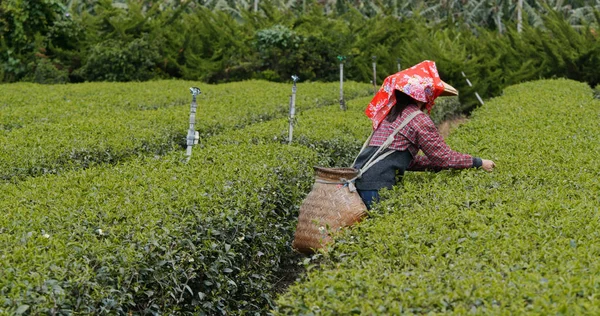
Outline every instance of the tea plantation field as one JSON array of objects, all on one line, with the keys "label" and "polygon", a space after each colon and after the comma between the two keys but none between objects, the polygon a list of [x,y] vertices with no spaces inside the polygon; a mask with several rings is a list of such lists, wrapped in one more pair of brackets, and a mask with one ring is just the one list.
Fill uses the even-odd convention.
[{"label": "tea plantation field", "polygon": [[563,80],[550,80],[525,83],[508,88],[503,96],[489,101],[472,115],[471,120],[450,135],[448,142],[454,149],[494,160],[499,167],[490,175],[480,170],[450,171],[435,173],[410,173],[402,184],[384,193],[385,200],[375,207],[369,219],[339,237],[336,244],[320,261],[321,266],[307,265],[311,271],[278,300],[277,315],[416,314],[477,314],[600,315],[600,161],[600,101],[592,99],[592,91],[586,84]]},{"label": "tea plantation field", "polygon": [[[0,142],[2,150],[0,157],[0,180],[14,180],[29,176],[59,173],[64,170],[83,168],[104,163],[114,163],[136,156],[162,155],[184,145],[191,100],[190,87],[197,83],[181,81],[158,81],[142,83],[87,83],[83,84],[47,86],[23,83],[0,86]],[[203,92],[198,98],[198,122],[196,128],[204,138],[229,130],[242,128],[247,125],[287,115],[292,85],[259,81],[248,81],[218,85],[204,85],[200,87]],[[297,111],[338,103],[339,93],[339,84],[299,83],[296,103]],[[350,99],[370,94],[367,85],[349,82],[345,86],[345,96]]]},{"label": "tea plantation field", "polygon": [[[255,81],[200,87],[197,118],[201,139],[188,164],[184,162],[184,138],[187,132],[191,82],[172,81],[118,84],[103,83],[59,86],[0,85],[0,211],[0,315],[29,314],[101,314],[112,315],[147,314],[217,315],[222,314],[300,314],[495,313],[598,313],[596,298],[600,289],[598,218],[600,165],[595,159],[600,153],[600,105],[586,84],[565,80],[549,80],[522,84],[507,89],[504,96],[489,101],[447,139],[454,149],[497,161],[495,173],[472,170],[409,174],[396,189],[384,192],[385,200],[376,206],[369,219],[340,236],[330,252],[310,259],[296,255],[290,247],[299,205],[313,183],[312,166],[348,166],[369,133],[370,124],[363,112],[372,92],[370,84],[345,83],[348,111],[339,110],[337,84],[309,83],[298,85],[297,118],[293,144],[287,145],[287,114],[291,85]],[[281,296],[281,281],[303,261],[308,272]]]},{"label": "tea plantation field", "polygon": [[[277,283],[285,266],[296,263],[290,245],[298,205],[311,184],[312,165],[320,163],[316,149],[298,145],[288,146],[287,141],[272,137],[287,129],[287,114],[291,85],[251,82],[201,87],[197,119],[202,138],[189,163],[184,163],[184,140],[188,125],[191,82],[158,82],[141,84],[100,84],[61,86],[13,85],[2,86],[2,179],[0,193],[0,314],[170,314],[221,314],[263,312],[271,308]],[[297,107],[300,114],[324,108],[339,112],[337,84],[298,84]],[[269,143],[234,142],[246,128],[270,120],[276,121]],[[370,84],[347,83],[346,98],[350,99],[371,94]],[[298,124],[297,137],[318,132]],[[212,141],[217,136],[228,141]]]}]

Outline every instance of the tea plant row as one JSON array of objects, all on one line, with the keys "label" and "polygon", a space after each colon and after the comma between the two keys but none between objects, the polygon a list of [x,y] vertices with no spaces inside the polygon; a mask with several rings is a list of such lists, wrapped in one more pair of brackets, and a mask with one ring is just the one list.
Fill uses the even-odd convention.
[{"label": "tea plant row", "polygon": [[374,208],[369,219],[339,236],[334,246],[323,257],[320,270],[308,262],[309,274],[278,300],[277,315],[296,315],[436,313],[469,314],[599,314],[600,308],[596,299],[600,292],[600,265],[597,259],[600,249],[600,161],[600,101],[592,99],[592,90],[586,84],[565,80],[548,80],[521,84],[508,88],[503,96],[486,102],[485,106],[475,111],[470,121],[451,134],[448,142],[454,149],[494,160],[499,167],[491,174],[479,170],[447,171],[436,173],[409,173],[401,184],[383,194],[383,201]]},{"label": "tea plant row", "polygon": [[368,123],[358,130],[351,129],[362,116],[359,110],[370,98],[361,98],[348,103],[351,110],[342,113],[337,106],[311,109],[300,112],[297,130],[298,142],[291,146],[279,144],[281,130],[287,128],[287,118],[254,124],[238,130],[231,128],[205,140],[196,148],[189,163],[182,163],[183,151],[174,151],[161,156],[137,156],[116,165],[101,164],[84,169],[64,171],[60,174],[26,178],[16,183],[1,183],[0,206],[5,215],[0,219],[0,298],[0,314],[80,313],[89,314],[165,313],[227,314],[246,312],[264,313],[272,308],[277,282],[285,273],[287,265],[296,266],[295,255],[290,246],[299,204],[312,185],[312,166],[338,159],[341,151],[346,155],[360,146],[360,140],[368,131]]},{"label": "tea plant row", "polygon": [[[188,125],[191,97],[189,89],[195,82],[165,80],[145,83],[102,83],[46,86],[22,83],[6,85],[0,85],[0,107],[2,111],[0,118],[0,142],[2,149],[0,156],[0,176],[2,180],[21,179],[25,177],[59,173],[65,170],[77,169],[105,163],[115,163],[140,155],[161,155],[184,146]],[[197,128],[203,139],[230,129],[241,128],[247,125],[287,115],[292,85],[259,81],[244,82],[201,86],[202,93],[198,98]],[[299,83],[296,102],[298,111],[337,103],[337,85],[333,83]],[[348,99],[371,94],[369,85],[350,82],[345,87]]]},{"label": "tea plant row", "polygon": [[[230,128],[201,142],[188,164],[182,163],[182,150],[155,157],[140,155],[116,165],[100,165],[1,185],[0,207],[6,214],[0,221],[0,270],[5,272],[0,281],[0,314],[27,313],[188,313],[203,314],[265,312],[273,308],[277,283],[297,261],[290,247],[299,204],[312,185],[312,165],[348,166],[371,128],[363,113],[369,97],[348,102],[349,110],[343,113],[335,106],[300,111],[292,147],[286,144],[287,119],[283,118],[250,125],[238,130]],[[462,247],[459,252],[469,254],[469,242],[477,244],[494,214],[483,209],[512,209],[503,222],[513,224],[505,243],[516,243],[511,234],[524,233],[521,214],[536,209],[537,185],[561,198],[560,188],[569,185],[564,179],[543,180],[545,175],[533,176],[540,169],[530,148],[527,129],[554,130],[557,124],[568,134],[546,141],[561,144],[568,150],[561,153],[568,160],[571,146],[585,145],[596,155],[599,149],[587,143],[597,140],[596,125],[587,124],[599,110],[583,84],[560,80],[513,87],[506,95],[476,113],[472,122],[457,131],[449,141],[455,149],[495,159],[501,167],[492,175],[474,171],[411,175],[398,190],[391,192],[368,221],[338,241],[321,274],[312,271],[307,280],[278,301],[280,313],[342,313],[349,311],[380,312],[395,306],[365,302],[364,297],[375,297],[374,302],[384,301],[377,293],[398,288],[402,283],[378,286],[381,279],[429,277],[427,285],[414,281],[415,291],[408,293],[422,301],[431,295],[424,288],[437,290],[436,299],[404,306],[414,311],[440,310],[441,296],[448,295],[447,282],[435,283],[443,275],[427,270],[437,264],[449,269],[438,245]],[[585,180],[598,172],[597,164],[584,164],[585,154],[579,161],[580,179],[574,182],[582,192],[572,196],[586,213],[588,203],[597,203],[598,183],[593,191]],[[478,256],[454,258],[453,267],[468,267],[471,263],[486,267]],[[347,275],[363,276],[349,286],[332,271],[338,264]],[[572,235],[568,247],[583,248],[570,227],[560,228]],[[576,103],[576,109],[547,106],[568,99]],[[349,302],[337,296],[347,286],[355,289]],[[535,99],[545,106],[512,105]],[[455,268],[451,277],[476,274]],[[514,194],[525,206],[519,212],[511,198]],[[483,295],[474,303],[476,308],[489,303]],[[549,154],[554,160],[553,147],[544,148],[539,155]],[[524,138],[511,139],[510,130],[518,131]],[[555,93],[545,98],[537,86]],[[489,243],[481,244],[476,255],[483,254]],[[575,125],[565,119],[573,115],[579,119]],[[460,299],[449,305],[461,311]],[[381,274],[374,273],[368,265],[382,268]],[[497,194],[492,198],[479,196],[480,192]],[[517,188],[533,195],[515,194]],[[518,143],[522,153],[510,150]],[[542,225],[544,217],[531,217]],[[496,237],[501,238],[500,227],[495,227]],[[529,256],[514,261],[521,265]],[[511,177],[505,178],[509,162]],[[530,119],[534,112],[541,121]],[[472,258],[457,265],[460,258]]]}]

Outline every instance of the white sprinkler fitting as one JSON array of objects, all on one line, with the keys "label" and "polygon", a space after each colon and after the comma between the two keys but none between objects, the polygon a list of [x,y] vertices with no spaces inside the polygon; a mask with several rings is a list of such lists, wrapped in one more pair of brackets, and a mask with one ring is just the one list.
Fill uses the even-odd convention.
[{"label": "white sprinkler fitting", "polygon": [[198,143],[199,139],[199,132],[195,130],[196,113],[197,109],[197,103],[196,101],[197,95],[201,94],[200,88],[195,87],[191,87],[190,91],[192,95],[192,102],[190,108],[189,126],[188,133],[186,138],[187,142],[186,157],[187,155],[186,161],[190,161],[192,151],[192,147]]}]

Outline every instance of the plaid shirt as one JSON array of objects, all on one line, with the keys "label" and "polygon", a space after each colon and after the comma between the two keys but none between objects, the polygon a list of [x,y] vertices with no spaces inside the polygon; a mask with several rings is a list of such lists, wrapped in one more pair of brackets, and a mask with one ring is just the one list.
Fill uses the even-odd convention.
[{"label": "plaid shirt", "polygon": [[[430,117],[424,113],[416,116],[403,128],[399,132],[390,146],[389,149],[400,151],[408,150],[412,154],[413,159],[407,170],[416,171],[420,171],[428,169],[438,170],[451,168],[460,169],[473,167],[473,156],[453,151],[444,141]],[[419,110],[416,105],[409,105],[403,111],[401,116],[391,123],[384,119],[374,134],[368,146],[381,146],[387,138],[404,120],[408,116],[412,113]],[[425,155],[417,155],[420,149]]]}]

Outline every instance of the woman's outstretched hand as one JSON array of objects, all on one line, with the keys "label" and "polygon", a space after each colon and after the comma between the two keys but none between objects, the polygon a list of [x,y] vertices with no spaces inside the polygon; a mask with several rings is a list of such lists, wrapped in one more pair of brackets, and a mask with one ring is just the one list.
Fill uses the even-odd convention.
[{"label": "woman's outstretched hand", "polygon": [[485,171],[489,172],[493,171],[493,170],[495,167],[496,166],[494,162],[491,160],[482,159],[482,167]]}]

